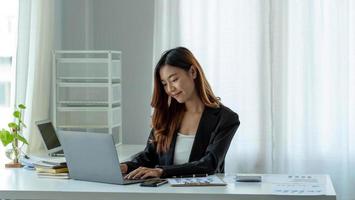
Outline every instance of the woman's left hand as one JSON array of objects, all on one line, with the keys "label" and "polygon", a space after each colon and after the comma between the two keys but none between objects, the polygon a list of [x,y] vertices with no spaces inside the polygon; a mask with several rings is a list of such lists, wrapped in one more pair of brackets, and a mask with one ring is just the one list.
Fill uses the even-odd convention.
[{"label": "woman's left hand", "polygon": [[139,167],[131,172],[125,176],[125,179],[144,179],[150,177],[156,177],[160,178],[163,173],[163,169],[159,168],[155,168]]}]

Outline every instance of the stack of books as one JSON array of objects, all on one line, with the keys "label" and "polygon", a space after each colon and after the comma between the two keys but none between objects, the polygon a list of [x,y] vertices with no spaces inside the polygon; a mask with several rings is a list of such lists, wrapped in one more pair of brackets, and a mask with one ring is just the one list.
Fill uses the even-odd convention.
[{"label": "stack of books", "polygon": [[41,161],[39,162],[37,162],[34,164],[38,177],[45,178],[67,179],[69,179],[69,173],[67,165],[65,162],[59,163],[60,162]]}]

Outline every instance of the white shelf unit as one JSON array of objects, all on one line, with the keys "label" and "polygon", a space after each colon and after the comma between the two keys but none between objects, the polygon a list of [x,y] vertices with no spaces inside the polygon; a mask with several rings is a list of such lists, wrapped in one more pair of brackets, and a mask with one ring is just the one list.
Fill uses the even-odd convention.
[{"label": "white shelf unit", "polygon": [[117,145],[122,143],[122,98],[121,94],[122,88],[121,79],[122,53],[119,51],[65,51],[53,51],[53,103],[54,107],[53,112],[53,123],[57,131],[83,131],[103,133],[108,133],[113,135],[114,140]]}]

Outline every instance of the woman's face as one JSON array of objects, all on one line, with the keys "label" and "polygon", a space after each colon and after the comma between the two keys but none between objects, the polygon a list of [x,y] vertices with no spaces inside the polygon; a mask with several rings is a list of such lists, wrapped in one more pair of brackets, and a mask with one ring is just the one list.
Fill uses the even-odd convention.
[{"label": "woman's face", "polygon": [[165,65],[160,69],[160,73],[159,71],[161,81],[166,93],[172,98],[176,99],[179,103],[184,103],[187,101],[191,100],[196,93],[194,80],[196,77],[196,71],[194,67],[192,66],[189,71],[186,71],[180,68],[169,65]]}]

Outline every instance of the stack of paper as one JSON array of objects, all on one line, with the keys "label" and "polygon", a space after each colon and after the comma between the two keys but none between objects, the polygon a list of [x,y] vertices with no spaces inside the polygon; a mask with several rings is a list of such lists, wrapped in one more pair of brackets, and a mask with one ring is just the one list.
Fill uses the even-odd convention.
[{"label": "stack of paper", "polygon": [[325,193],[325,180],[322,179],[322,177],[314,175],[269,175],[262,178],[267,182],[271,183],[272,185],[272,194],[279,195],[324,195]]}]

